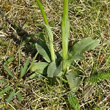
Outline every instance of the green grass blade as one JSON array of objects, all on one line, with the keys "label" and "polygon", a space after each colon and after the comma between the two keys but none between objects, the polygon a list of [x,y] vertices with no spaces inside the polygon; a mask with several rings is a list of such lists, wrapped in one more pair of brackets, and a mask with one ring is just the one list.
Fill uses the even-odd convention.
[{"label": "green grass blade", "polygon": [[76,96],[74,94],[70,93],[69,95],[68,93],[68,100],[70,104],[73,108],[73,110],[80,110],[80,106],[78,102],[78,100]]},{"label": "green grass blade", "polygon": [[4,68],[8,73],[12,78],[13,76],[13,75],[11,71],[10,71],[6,65],[3,65]]},{"label": "green grass blade", "polygon": [[20,91],[18,91],[17,96],[18,100],[21,101],[22,100],[22,96]]},{"label": "green grass blade", "polygon": [[7,99],[8,104],[13,98],[15,94],[15,90],[13,90],[10,94],[8,98]]},{"label": "green grass blade", "polygon": [[10,63],[14,60],[14,55],[13,55],[11,56],[10,56],[8,60],[3,64],[6,65]]},{"label": "green grass blade", "polygon": [[21,69],[20,78],[22,78],[26,73],[30,60],[29,57],[26,61],[25,65],[24,63],[24,68]]},{"label": "green grass blade", "polygon": [[8,87],[7,87],[1,91],[0,90],[0,95],[4,94],[4,93],[9,91],[11,89],[9,85]]},{"label": "green grass blade", "polygon": [[36,57],[37,59],[38,53],[39,52],[37,52],[34,57],[31,64],[27,70],[28,71],[29,71],[35,61]]}]

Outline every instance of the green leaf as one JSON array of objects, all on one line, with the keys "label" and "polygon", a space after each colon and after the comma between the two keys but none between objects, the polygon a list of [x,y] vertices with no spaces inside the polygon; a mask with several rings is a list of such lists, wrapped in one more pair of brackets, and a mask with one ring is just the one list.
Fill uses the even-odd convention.
[{"label": "green leaf", "polygon": [[38,55],[38,52],[37,52],[34,57],[31,63],[31,64],[27,70],[28,72],[34,63],[35,61],[35,60]]},{"label": "green leaf", "polygon": [[0,80],[0,83],[3,83],[4,81],[5,80]]},{"label": "green leaf", "polygon": [[8,87],[7,87],[1,91],[0,90],[0,95],[4,94],[4,93],[9,91],[11,89],[9,85]]},{"label": "green leaf", "polygon": [[50,26],[45,24],[46,29],[49,41],[49,47],[51,55],[51,60],[54,61],[55,61],[56,58],[54,49],[53,40],[53,34],[51,30]]},{"label": "green leaf", "polygon": [[36,72],[34,73],[27,78],[28,79],[32,79],[39,75],[41,73]]},{"label": "green leaf", "polygon": [[51,30],[50,26],[45,24],[46,29],[48,36],[50,42],[53,42],[53,34]]},{"label": "green leaf", "polygon": [[6,65],[3,65],[4,68],[8,73],[12,78],[13,76],[13,75],[11,71],[10,71]]},{"label": "green leaf", "polygon": [[54,73],[54,76],[62,76],[62,61],[60,64],[56,69]]},{"label": "green leaf", "polygon": [[15,94],[15,90],[13,90],[10,94],[8,98],[7,99],[8,104],[13,98]]},{"label": "green leaf", "polygon": [[20,91],[18,91],[17,96],[18,100],[21,101],[22,100],[22,96]]},{"label": "green leaf", "polygon": [[52,78],[56,76],[60,76],[58,77],[62,76],[63,72],[62,71],[62,61],[58,67],[56,64],[56,62],[51,62],[48,67],[47,72],[48,77],[51,77]]},{"label": "green leaf", "polygon": [[48,66],[48,63],[44,62],[37,62],[39,63],[34,63],[31,67],[31,69],[30,67],[31,72],[36,72],[43,73],[44,69]]},{"label": "green leaf", "polygon": [[44,43],[46,42],[41,41],[37,41],[36,45],[35,43],[36,48],[39,53],[40,54],[41,54],[46,61],[49,62],[51,61],[51,57],[50,52],[48,46]]},{"label": "green leaf", "polygon": [[86,51],[93,49],[97,46],[98,46],[100,41],[98,40],[93,40],[89,37],[87,38],[85,38],[81,40],[74,44],[71,51],[69,55],[70,59],[77,60],[81,59],[82,57],[83,59],[83,53]]},{"label": "green leaf", "polygon": [[55,71],[57,67],[56,66],[56,62],[51,62],[48,67],[47,72],[48,77],[49,77],[53,78],[54,76]]},{"label": "green leaf", "polygon": [[24,63],[24,68],[21,68],[20,78],[22,78],[26,73],[30,60],[29,57],[26,61],[25,65]]},{"label": "green leaf", "polygon": [[10,43],[7,42],[0,42],[0,46],[6,46]]},{"label": "green leaf", "polygon": [[10,56],[6,62],[3,64],[6,65],[10,63],[14,60],[14,55],[13,55],[11,56]]},{"label": "green leaf", "polygon": [[69,72],[66,76],[67,80],[68,80],[68,83],[70,87],[70,88],[73,92],[77,91],[77,90],[79,86],[81,81],[81,77],[78,75],[81,75],[81,72],[77,71],[73,71]]},{"label": "green leaf", "polygon": [[85,82],[86,81],[87,82],[96,83],[100,81],[110,79],[110,72],[106,72],[108,73],[99,73],[89,76],[91,77],[86,78]]},{"label": "green leaf", "polygon": [[80,110],[80,106],[77,98],[73,93],[69,93],[68,96],[68,100],[70,104],[73,108],[75,110]]}]

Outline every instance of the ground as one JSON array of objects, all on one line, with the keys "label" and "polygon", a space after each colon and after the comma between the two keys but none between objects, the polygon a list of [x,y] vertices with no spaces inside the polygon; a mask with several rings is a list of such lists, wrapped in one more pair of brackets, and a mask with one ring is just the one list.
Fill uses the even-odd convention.
[{"label": "ground", "polygon": [[[4,79],[7,81],[4,83],[0,83],[0,91],[5,87],[7,83],[13,86],[16,81],[10,80],[7,73],[4,69],[3,65],[10,57],[15,58],[8,63],[8,67],[15,75],[20,73],[19,72],[20,65],[24,65],[28,57],[32,60],[35,55],[37,51],[34,47],[34,43],[41,37],[46,34],[45,33],[43,18],[35,0],[0,0],[0,80]],[[91,73],[95,71],[100,72],[106,72],[110,71],[110,0],[70,0],[69,5],[69,15],[71,27],[69,42],[70,49],[72,44],[77,40],[79,40],[85,37],[90,37],[94,39],[100,39],[100,44],[95,50],[91,51],[85,53],[85,61],[82,61],[76,65],[85,72],[85,77],[88,77]],[[21,85],[26,85],[29,87],[21,89],[22,97],[22,101],[18,101],[16,97],[8,104],[5,99],[8,97],[8,93],[1,96],[0,94],[0,109],[3,110],[72,110],[72,106],[68,103],[67,96],[68,92],[70,91],[69,88],[64,86],[59,79],[57,83],[52,85],[48,83],[48,79],[44,76],[29,80],[25,80],[30,73],[28,70],[25,77],[20,81]],[[98,84],[90,85],[83,83],[75,94],[78,98],[81,110],[109,110],[110,106],[110,80],[106,80],[96,83]],[[43,4],[46,13],[54,34],[54,43],[56,51],[61,50],[61,24],[63,8],[63,0],[41,0]],[[37,56],[36,61],[42,60],[41,56]],[[31,40],[27,39],[31,37]]]}]

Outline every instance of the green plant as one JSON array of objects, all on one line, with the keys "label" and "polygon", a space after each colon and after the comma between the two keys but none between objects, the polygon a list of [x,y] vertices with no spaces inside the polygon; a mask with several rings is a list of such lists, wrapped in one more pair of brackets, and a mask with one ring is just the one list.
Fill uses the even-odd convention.
[{"label": "green plant", "polygon": [[25,65],[24,63],[24,67],[20,66],[22,67],[18,69],[20,69],[20,73],[14,72],[13,74],[11,71],[8,67],[8,64],[12,62],[14,60],[14,56],[11,56],[4,64],[3,66],[5,71],[8,73],[7,76],[7,78],[4,78],[0,80],[0,83],[5,85],[4,86],[4,87],[0,89],[0,96],[2,96],[6,93],[9,94],[8,98],[6,99],[8,103],[12,100],[14,96],[18,96],[17,97],[20,102],[22,100],[22,96],[21,93],[22,89],[30,88],[29,87],[28,85],[25,85],[25,80],[23,78],[24,76],[30,68],[32,66],[30,65],[29,67],[30,60],[29,58],[27,59]]},{"label": "green plant", "polygon": [[[73,92],[77,91],[78,87],[80,84],[82,80],[82,77],[80,77],[82,74],[82,72],[76,69],[76,70],[73,69],[71,65],[75,66],[73,64],[74,61],[77,61],[81,59],[84,59],[84,57],[83,53],[86,51],[93,49],[97,46],[98,46],[100,41],[98,40],[92,40],[90,37],[86,38],[81,39],[83,40],[78,41],[74,44],[70,50],[68,48],[68,43],[70,28],[70,24],[68,16],[68,0],[64,0],[64,7],[62,20],[62,24],[61,28],[62,32],[61,39],[62,37],[62,51],[60,52],[55,52],[54,46],[53,43],[53,33],[50,26],[45,13],[42,5],[39,0],[36,0],[37,3],[41,11],[42,15],[44,19],[44,24],[48,38],[47,36],[47,40],[38,40],[36,44],[35,45],[37,50],[39,54],[41,54],[45,61],[43,62],[39,62],[32,64],[31,68],[30,68],[32,73],[33,72],[35,73],[29,78],[33,78],[35,77],[39,74],[47,73],[47,77],[52,78],[59,78],[63,81],[69,84],[71,91]],[[69,100],[71,99],[69,95]],[[74,106],[73,108],[76,110],[76,109]],[[70,103],[71,105],[71,101],[69,101]],[[72,94],[71,97],[73,97]]]},{"label": "green plant", "polygon": [[42,5],[39,0],[36,0],[39,7],[43,16],[45,24],[46,32],[47,32],[48,40],[38,40],[36,44],[35,45],[37,50],[43,57],[46,62],[38,62],[33,64],[30,71],[38,73],[43,73],[44,70],[47,70],[47,76],[52,78],[58,76],[56,77],[60,77],[63,81],[64,76],[66,76],[66,78],[68,81],[69,82],[73,80],[74,83],[74,81],[73,79],[79,76],[80,72],[76,71],[73,71],[71,67],[71,64],[75,61],[82,59],[84,59],[84,57],[83,53],[86,51],[93,49],[98,45],[100,41],[98,40],[92,40],[89,36],[88,38],[84,38],[81,40],[77,42],[73,45],[71,50],[69,52],[68,45],[69,33],[70,29],[70,25],[68,15],[68,0],[64,0],[64,8],[62,22],[62,55],[61,52],[55,52],[55,50],[53,44],[53,34],[48,22],[47,18]]}]

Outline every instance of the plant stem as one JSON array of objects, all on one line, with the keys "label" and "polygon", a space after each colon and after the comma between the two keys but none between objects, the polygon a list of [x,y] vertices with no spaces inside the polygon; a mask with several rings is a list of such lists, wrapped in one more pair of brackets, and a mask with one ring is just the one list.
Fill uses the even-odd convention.
[{"label": "plant stem", "polygon": [[[39,0],[36,0],[37,3],[41,11],[42,15],[44,19],[45,24],[49,26],[49,24],[47,18],[47,17],[44,10],[42,5]],[[54,48],[53,41],[49,40],[50,50],[51,56],[51,60],[54,61],[55,61],[55,53]],[[52,37],[53,40],[53,32],[51,37]]]},{"label": "plant stem", "polygon": [[51,57],[52,61],[55,61],[55,53],[54,49],[53,42],[50,42],[50,47]]},{"label": "plant stem", "polygon": [[64,8],[63,12],[62,25],[62,49],[63,63],[63,71],[67,70],[66,69],[66,63],[65,65],[66,62],[65,61],[68,57],[68,40],[69,36],[70,26],[68,15],[68,0],[64,0]]},{"label": "plant stem", "polygon": [[42,5],[39,0],[36,0],[37,3],[41,11],[42,15],[44,19],[45,24],[48,25],[49,25],[46,14],[45,13]]}]

